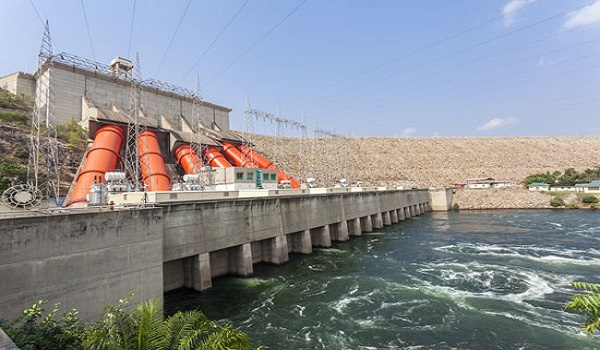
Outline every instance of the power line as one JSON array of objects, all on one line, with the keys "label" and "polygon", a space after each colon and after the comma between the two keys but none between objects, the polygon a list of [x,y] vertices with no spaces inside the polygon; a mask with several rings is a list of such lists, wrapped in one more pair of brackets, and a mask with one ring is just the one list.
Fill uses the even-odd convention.
[{"label": "power line", "polygon": [[92,52],[92,57],[93,55],[94,60],[96,60],[95,52],[92,39],[89,25],[86,13],[84,2],[83,0],[80,1],[82,7],[83,13],[84,18],[87,31],[88,37],[90,44]]},{"label": "power line", "polygon": [[43,26],[45,27],[46,24],[45,23],[37,9],[33,1],[34,0],[29,0],[29,1],[35,12],[37,16],[37,17],[42,25]]},{"label": "power line", "polygon": [[[485,40],[463,48],[418,64],[406,68],[395,73],[389,74],[382,78],[378,79],[356,86],[352,89],[362,88],[391,78],[394,76],[411,71],[417,68],[425,66],[445,59],[450,57],[473,49],[490,43],[503,38],[533,27],[550,21],[563,16],[568,13],[582,8],[589,5],[590,3],[554,15],[541,20],[516,29]],[[318,101],[323,101],[333,96],[337,96],[337,94],[324,97],[317,100]],[[303,106],[308,105],[304,101]]]},{"label": "power line", "polygon": [[158,74],[166,57],[177,34],[191,4],[192,0],[189,0],[187,4],[175,30],[163,55],[160,62],[158,67],[154,75],[155,78]]},{"label": "power line", "polygon": [[133,0],[132,17],[130,27],[129,43],[128,45],[127,58],[129,58],[130,57],[131,49],[132,38],[134,23],[135,16],[136,0]]},{"label": "power line", "polygon": [[216,80],[225,72],[238,62],[238,61],[255,47],[263,40],[267,37],[272,33],[299,9],[309,0],[304,0],[292,10],[284,17],[274,26],[237,57],[225,68],[216,74],[205,86],[209,85]]},{"label": "power line", "polygon": [[404,55],[397,57],[373,67],[349,76],[331,84],[321,87],[300,96],[300,97],[312,95],[320,91],[339,85],[355,78],[372,72],[380,69],[384,67],[397,62],[434,47],[442,44],[484,26],[502,19],[507,15],[510,15],[529,7],[539,2],[541,0],[536,0],[534,1],[507,13],[490,19],[439,40],[426,45]]},{"label": "power line", "polygon": [[[496,84],[489,84],[496,82],[516,77],[524,77],[525,74],[533,71],[531,70],[526,70],[507,75],[500,76],[493,79],[487,79],[484,83],[489,86],[483,87],[479,83],[477,91],[468,93],[469,97],[472,97],[492,88],[496,89],[509,87],[517,84],[521,86],[525,83],[544,81],[551,79],[600,67],[600,64],[590,64],[592,65],[585,66],[539,78],[529,79],[524,79],[517,82],[511,82],[507,84],[500,85]],[[550,67],[556,67],[576,61],[598,56],[598,54],[593,54],[575,58],[550,65]],[[402,106],[405,107],[424,104],[427,97],[427,96],[417,97],[413,98],[414,102],[412,103],[403,103]],[[388,107],[389,105],[384,105],[382,104],[375,108],[370,108],[368,112],[373,113]],[[446,98],[457,99],[465,94],[459,93],[452,95],[446,96]],[[439,95],[429,97],[439,99]],[[337,120],[347,120],[347,118]]]},{"label": "power line", "polygon": [[245,0],[233,16],[212,42],[205,50],[202,54],[192,66],[180,80],[179,84],[186,78],[202,60],[206,55],[209,51],[216,43],[224,33],[230,26],[241,12],[250,0]]},{"label": "power line", "polygon": [[[396,99],[401,96],[431,87],[462,80],[468,77],[488,72],[519,63],[525,62],[539,57],[563,51],[571,50],[578,47],[598,42],[600,39],[593,39],[578,43],[565,47],[548,51],[509,62],[469,74],[462,74],[458,77],[452,78],[437,82],[432,82],[428,84],[417,87],[412,85],[408,88],[400,92],[394,91],[393,96]],[[482,58],[466,63],[455,65],[445,70],[447,71],[454,72],[457,68],[467,66],[482,60],[531,45],[555,36],[555,34],[542,39],[538,39],[523,45],[518,46],[510,49],[501,51],[495,54],[486,56]],[[413,81],[422,81],[426,78],[439,75],[439,73],[435,72],[418,79],[413,79]],[[364,98],[378,92],[376,91],[371,91],[373,92],[361,94],[360,98]],[[337,108],[325,110],[329,112],[339,110],[341,109]],[[386,87],[388,89],[397,85],[398,84]],[[341,110],[343,111],[351,108],[346,107]]]}]

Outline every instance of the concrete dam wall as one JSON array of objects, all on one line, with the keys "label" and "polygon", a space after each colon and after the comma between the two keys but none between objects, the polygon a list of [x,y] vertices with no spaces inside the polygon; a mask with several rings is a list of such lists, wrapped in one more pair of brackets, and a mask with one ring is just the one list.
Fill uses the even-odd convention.
[{"label": "concrete dam wall", "polygon": [[61,302],[61,311],[77,307],[83,320],[94,320],[100,315],[104,306],[126,297],[130,291],[135,291],[134,302],[154,296],[162,296],[164,292],[185,286],[201,291],[210,288],[213,278],[227,274],[249,276],[253,271],[253,264],[260,262],[279,264],[287,262],[289,253],[311,254],[313,246],[329,247],[332,241],[341,241],[429,211],[433,208],[447,209],[450,203],[431,203],[446,197],[427,190],[375,190],[356,192],[204,200],[158,204],[152,208],[121,209],[112,211],[69,213],[0,219],[0,318],[14,318],[39,299],[46,299],[51,303]]}]

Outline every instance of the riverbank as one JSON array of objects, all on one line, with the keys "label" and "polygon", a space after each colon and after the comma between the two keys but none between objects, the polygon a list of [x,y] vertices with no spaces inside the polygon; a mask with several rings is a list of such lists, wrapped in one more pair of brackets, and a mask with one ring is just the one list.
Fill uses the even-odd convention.
[{"label": "riverbank", "polygon": [[556,196],[560,196],[566,204],[563,208],[589,208],[589,205],[582,203],[581,199],[582,195],[570,192],[533,192],[523,188],[504,188],[502,189],[457,189],[454,195],[454,204],[458,204],[460,209],[468,209],[472,210],[485,209],[546,209],[553,208],[550,204],[551,200]]}]

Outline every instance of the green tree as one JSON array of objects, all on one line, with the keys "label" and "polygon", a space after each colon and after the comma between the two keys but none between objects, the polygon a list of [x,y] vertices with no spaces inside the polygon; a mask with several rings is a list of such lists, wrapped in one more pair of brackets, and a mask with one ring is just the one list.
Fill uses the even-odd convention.
[{"label": "green tree", "polygon": [[46,316],[42,318],[45,310],[46,301],[40,301],[23,311],[22,315],[11,322],[4,320],[0,320],[0,326],[13,341],[21,350],[54,349],[80,349],[84,326],[78,317],[76,310],[71,310],[65,313],[59,318],[56,317],[59,309],[59,304],[55,304],[53,308]]},{"label": "green tree", "polygon": [[67,124],[57,125],[57,135],[60,140],[69,144],[73,148],[80,150],[85,149],[87,139],[87,135],[86,130],[81,127],[78,123],[72,120]]},{"label": "green tree", "polygon": [[600,330],[600,290],[598,285],[585,282],[572,282],[572,286],[583,292],[581,293],[573,295],[570,302],[565,305],[565,309],[583,313],[585,313],[588,317],[586,321],[581,328],[590,334],[593,334],[595,330]]},{"label": "green tree", "polygon": [[123,310],[128,300],[120,301],[118,306],[109,305],[105,309],[102,320],[93,325],[85,336],[84,347],[88,349],[100,350],[125,349],[152,350],[189,349],[252,349],[250,338],[246,334],[229,324],[221,325],[207,319],[205,315],[199,311],[178,312],[164,320],[161,303],[155,299],[146,302],[142,302],[129,313]]},{"label": "green tree", "polygon": [[529,185],[534,182],[542,182],[548,184],[554,184],[556,180],[556,176],[555,174],[551,174],[548,172],[544,173],[540,173],[529,175],[524,181],[525,185]]},{"label": "green tree", "polygon": [[27,179],[27,169],[25,166],[12,162],[0,159],[0,193],[2,192],[12,185],[13,182],[18,183],[24,183]]}]

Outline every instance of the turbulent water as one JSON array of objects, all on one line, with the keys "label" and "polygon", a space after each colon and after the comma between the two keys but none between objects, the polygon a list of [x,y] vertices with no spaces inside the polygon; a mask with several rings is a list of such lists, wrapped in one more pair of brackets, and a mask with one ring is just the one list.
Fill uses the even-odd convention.
[{"label": "turbulent water", "polygon": [[587,336],[578,328],[585,320],[585,316],[566,312],[561,308],[573,292],[569,284],[574,279],[600,283],[600,213],[591,211],[491,211],[485,212],[435,213],[423,215],[334,246],[330,249],[316,249],[311,256],[291,255],[290,263],[280,267],[255,265],[253,278],[223,278],[213,281],[213,289],[205,294],[183,289],[167,295],[168,312],[198,307],[212,319],[227,319],[248,333],[256,345],[262,344],[271,349],[594,349],[600,348],[600,336]]}]

